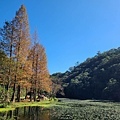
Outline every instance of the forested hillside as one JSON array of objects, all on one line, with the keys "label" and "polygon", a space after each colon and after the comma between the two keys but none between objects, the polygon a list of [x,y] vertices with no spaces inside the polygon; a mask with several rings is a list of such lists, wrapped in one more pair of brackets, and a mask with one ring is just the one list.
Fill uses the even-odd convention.
[{"label": "forested hillside", "polygon": [[80,99],[102,99],[109,100],[120,101],[120,48],[116,48],[118,49],[112,49],[103,53],[98,52],[93,58],[89,58],[84,61],[84,62],[73,67],[70,67],[70,69],[64,73],[56,73],[52,75],[51,76],[52,80],[54,83],[54,91],[56,91],[55,94],[59,97],[64,97]]}]

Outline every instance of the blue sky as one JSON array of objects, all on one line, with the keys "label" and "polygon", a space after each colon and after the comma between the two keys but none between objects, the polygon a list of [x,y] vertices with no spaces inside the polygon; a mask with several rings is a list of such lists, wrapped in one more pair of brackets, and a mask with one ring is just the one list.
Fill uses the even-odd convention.
[{"label": "blue sky", "polygon": [[32,34],[34,30],[37,29],[40,41],[46,49],[46,51],[48,62],[48,67],[50,74],[57,72],[65,72],[69,67],[74,66],[77,61],[81,62],[85,61],[89,57],[93,57],[99,51],[103,52],[108,50],[114,48],[120,47],[120,0],[0,0],[0,27],[2,27],[5,20],[11,20],[15,15],[15,13],[20,7],[23,3],[26,7],[29,19],[30,31]]}]

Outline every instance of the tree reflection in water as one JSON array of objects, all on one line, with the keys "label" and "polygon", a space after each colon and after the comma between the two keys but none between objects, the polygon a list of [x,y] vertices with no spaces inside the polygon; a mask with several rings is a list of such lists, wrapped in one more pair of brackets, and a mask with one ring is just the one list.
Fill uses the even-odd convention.
[{"label": "tree reflection in water", "polygon": [[5,112],[0,113],[0,120],[53,120],[55,119],[51,118],[50,111],[50,109],[46,109],[45,107],[45,109],[41,107],[35,106],[31,106],[33,107],[25,107],[17,108],[13,111]]}]

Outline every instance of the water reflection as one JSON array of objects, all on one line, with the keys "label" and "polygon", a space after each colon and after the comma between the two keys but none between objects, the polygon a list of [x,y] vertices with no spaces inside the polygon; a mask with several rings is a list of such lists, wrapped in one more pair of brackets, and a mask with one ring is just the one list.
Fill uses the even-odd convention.
[{"label": "water reflection", "polygon": [[49,109],[36,106],[37,107],[27,107],[17,108],[16,110],[2,113],[0,113],[0,120],[120,120],[120,107],[119,103],[109,103],[96,102],[88,101],[71,100],[67,99],[67,100],[64,99],[62,103],[62,101],[57,104],[56,106],[52,107],[49,108]]},{"label": "water reflection", "polygon": [[51,110],[49,109],[45,109],[41,107],[35,106],[33,107],[27,107],[17,108],[13,111],[6,112],[0,113],[0,120],[57,120],[53,118],[52,119],[50,112],[51,114]]}]

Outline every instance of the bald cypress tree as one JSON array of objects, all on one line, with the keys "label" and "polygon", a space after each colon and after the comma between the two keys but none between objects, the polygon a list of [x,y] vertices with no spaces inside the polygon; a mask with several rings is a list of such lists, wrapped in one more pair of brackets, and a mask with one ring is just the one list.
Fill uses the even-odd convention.
[{"label": "bald cypress tree", "polygon": [[28,56],[29,60],[33,61],[31,62],[32,64],[32,70],[31,83],[32,87],[31,85],[31,90],[33,91],[34,97],[34,101],[36,101],[36,96],[37,92],[41,91],[40,90],[44,91],[48,91],[49,93],[50,89],[50,82],[51,84],[49,77],[49,73],[47,67],[47,60],[46,56],[45,49],[41,44],[37,43],[38,37],[37,38],[37,34],[35,31],[33,38],[33,43],[34,43],[30,51],[29,58]]},{"label": "bald cypress tree", "polygon": [[14,58],[16,64],[15,65],[15,72],[14,83],[13,92],[14,90],[12,97],[12,99],[11,99],[14,103],[15,99],[16,84],[18,89],[17,92],[17,100],[20,101],[20,86],[23,75],[23,71],[24,71],[23,69],[25,65],[27,59],[29,47],[30,45],[30,38],[29,29],[28,18],[25,6],[23,5],[22,4],[20,8],[16,13],[16,15],[13,21],[14,22],[16,37],[16,46],[14,50],[15,58],[15,60]]},{"label": "bald cypress tree", "polygon": [[27,90],[27,88],[31,88],[32,91],[33,89],[34,97],[35,102],[36,100],[36,96],[37,92],[41,90],[44,91],[50,91],[50,85],[51,83],[49,77],[49,73],[47,69],[47,59],[45,51],[45,49],[42,45],[37,42],[38,39],[36,31],[34,34],[33,41],[34,41],[32,46],[30,48],[30,40],[29,27],[28,18],[25,6],[23,5],[21,5],[21,6],[17,12],[13,20],[9,22],[5,22],[4,28],[0,29],[0,50],[2,50],[5,54],[6,56],[4,62],[1,63],[3,63],[0,67],[4,73],[2,72],[0,72],[0,80],[4,79],[4,82],[3,82],[6,87],[7,91],[6,96],[6,101],[10,102],[9,97],[9,88],[12,87],[13,89],[13,93],[11,99],[12,102],[15,102],[15,98],[17,98],[18,103],[20,100],[20,94],[21,86],[27,87],[26,88],[26,92]]}]

